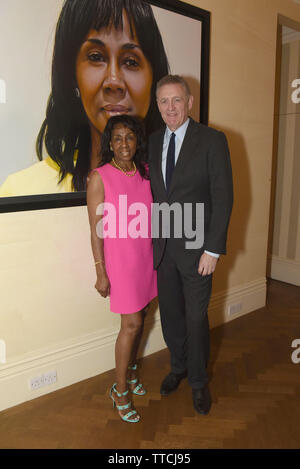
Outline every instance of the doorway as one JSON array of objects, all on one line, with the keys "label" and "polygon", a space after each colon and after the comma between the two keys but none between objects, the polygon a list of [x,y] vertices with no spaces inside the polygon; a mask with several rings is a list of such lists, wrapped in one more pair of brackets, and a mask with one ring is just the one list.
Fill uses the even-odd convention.
[{"label": "doorway", "polygon": [[271,197],[267,270],[267,276],[274,279],[300,286],[300,26],[292,27],[287,19],[279,19],[277,38],[276,78],[275,91],[274,128]]}]

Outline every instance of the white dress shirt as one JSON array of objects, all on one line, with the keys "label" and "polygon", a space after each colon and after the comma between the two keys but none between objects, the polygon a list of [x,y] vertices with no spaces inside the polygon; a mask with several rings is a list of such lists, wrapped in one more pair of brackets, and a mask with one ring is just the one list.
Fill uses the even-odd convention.
[{"label": "white dress shirt", "polygon": [[[185,135],[189,122],[189,117],[176,131],[172,131],[166,126],[163,143],[162,158],[162,173],[165,185],[166,183],[166,169],[167,155],[170,138],[172,133],[175,133],[175,167],[176,165],[181,148]],[[207,251],[204,251],[208,254],[214,257],[219,258],[220,255],[218,254]]]}]

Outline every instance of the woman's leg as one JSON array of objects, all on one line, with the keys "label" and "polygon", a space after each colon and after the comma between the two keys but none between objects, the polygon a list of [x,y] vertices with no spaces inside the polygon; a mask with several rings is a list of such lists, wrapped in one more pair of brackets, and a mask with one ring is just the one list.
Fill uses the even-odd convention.
[{"label": "woman's leg", "polygon": [[[142,316],[142,325],[140,331],[135,340],[135,342],[133,346],[131,357],[129,364],[130,367],[133,367],[137,362],[137,357],[138,351],[143,333],[144,327],[144,319],[146,314],[146,310],[144,308],[141,312]],[[132,369],[128,370],[128,379],[131,380],[138,380],[138,374],[137,370],[130,370]],[[129,386],[131,390],[135,389],[138,383],[138,381],[134,382],[136,383],[130,383]],[[142,389],[141,388],[140,393],[142,395],[146,392]]]},{"label": "woman's leg", "polygon": [[140,311],[141,315],[142,322],[140,330],[136,337],[132,350],[131,358],[130,359],[129,366],[133,366],[136,364],[138,351],[143,333],[144,327],[144,320],[146,312],[144,308],[143,310]]},{"label": "woman's leg", "polygon": [[[127,377],[128,367],[131,361],[137,341],[141,339],[141,332],[143,329],[144,315],[142,311],[137,312],[137,313],[121,315],[121,326],[116,343],[115,348],[116,374],[116,388],[119,393],[125,392],[128,387],[127,384]],[[127,404],[129,401],[128,395],[119,397],[114,392],[114,397],[117,404],[122,405]],[[126,409],[118,412],[122,415],[127,414],[130,409]],[[135,414],[131,420],[135,420],[136,416]]]}]

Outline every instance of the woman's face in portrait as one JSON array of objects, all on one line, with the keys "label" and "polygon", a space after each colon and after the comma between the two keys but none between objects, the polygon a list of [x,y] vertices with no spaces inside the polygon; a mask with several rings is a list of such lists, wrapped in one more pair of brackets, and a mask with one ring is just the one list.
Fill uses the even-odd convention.
[{"label": "woman's face in portrait", "polygon": [[115,160],[119,163],[125,163],[130,161],[133,159],[136,152],[137,144],[137,138],[135,134],[132,130],[125,126],[121,124],[116,124],[111,132],[111,136],[110,147],[112,152],[113,150]]},{"label": "woman's face in portrait", "polygon": [[76,61],[76,74],[77,84],[80,91],[81,100],[91,126],[101,133],[110,117],[119,114],[125,114],[136,115],[144,119],[150,106],[152,79],[152,69],[141,48],[135,34],[131,36],[130,27],[127,16],[123,13],[123,30],[117,30],[113,27],[99,30],[90,30],[79,51]]}]

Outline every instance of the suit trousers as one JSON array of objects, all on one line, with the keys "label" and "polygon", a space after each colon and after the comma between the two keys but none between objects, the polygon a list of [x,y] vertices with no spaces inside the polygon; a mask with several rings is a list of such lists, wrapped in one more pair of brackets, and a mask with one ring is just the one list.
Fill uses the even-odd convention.
[{"label": "suit trousers", "polygon": [[209,325],[207,311],[212,289],[212,275],[202,276],[198,273],[198,266],[200,257],[188,255],[184,252],[181,256],[172,239],[168,239],[163,257],[157,271],[158,295],[163,335],[171,356],[171,371],[177,374],[187,371],[189,384],[195,389],[201,388],[208,383],[207,368],[210,348]]}]

